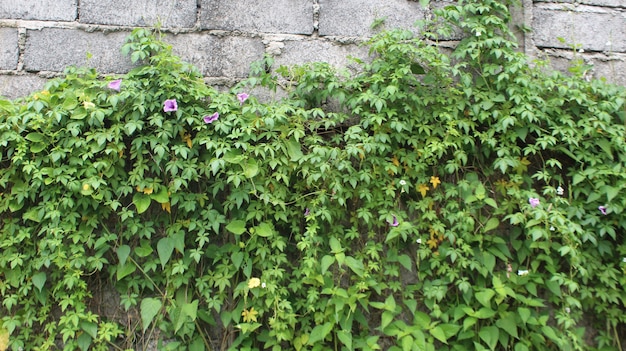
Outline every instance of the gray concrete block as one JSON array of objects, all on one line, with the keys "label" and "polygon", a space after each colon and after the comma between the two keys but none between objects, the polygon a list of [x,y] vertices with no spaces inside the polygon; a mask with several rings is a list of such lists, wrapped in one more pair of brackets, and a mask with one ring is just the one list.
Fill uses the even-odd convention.
[{"label": "gray concrete block", "polygon": [[[567,48],[572,44],[580,44],[584,50],[601,51],[626,52],[626,11],[621,11],[589,6],[571,6],[548,4],[541,4],[534,7],[532,27],[535,45],[539,47],[558,48]],[[558,40],[559,37],[565,39],[565,43]]]},{"label": "gray concrete block", "polygon": [[310,34],[314,31],[313,0],[229,0],[225,1],[209,0],[201,0],[201,27],[205,29],[211,29],[260,33]]},{"label": "gray concrete block", "polygon": [[28,95],[43,88],[47,80],[36,75],[27,74],[25,75],[0,75],[0,96],[2,96],[10,99],[14,99],[27,96]]},{"label": "gray concrete block", "polygon": [[395,28],[399,27],[404,28],[411,29],[416,21],[424,19],[427,11],[417,1],[397,0],[319,0],[320,5],[319,24],[319,34],[323,36],[372,36],[375,32],[370,28],[376,19],[386,18],[384,28]]},{"label": "gray concrete block", "polygon": [[598,6],[619,7],[626,7],[626,2],[623,0],[532,0],[537,3],[541,2],[550,3],[576,3],[586,5]]},{"label": "gray concrete block", "polygon": [[166,41],[172,45],[174,53],[178,55],[184,60],[193,64],[200,69],[203,75],[211,77],[248,77],[250,63],[263,58],[265,48],[260,38],[255,38],[232,36],[220,37],[206,33],[190,33],[188,34],[181,34],[167,37]]},{"label": "gray concrete block", "polygon": [[285,41],[281,54],[275,58],[275,67],[282,65],[290,66],[314,62],[326,62],[335,67],[356,68],[357,64],[349,57],[354,57],[363,60],[368,60],[368,48],[354,44],[342,45],[328,41],[314,40],[294,40],[292,41]]},{"label": "gray concrete block", "polygon": [[0,47],[0,69],[7,70],[13,70],[17,69],[18,57],[19,53],[18,42],[18,33],[17,29],[13,28],[0,28],[0,43],[3,43]]},{"label": "gray concrete block", "polygon": [[0,18],[9,19],[46,20],[67,21],[74,21],[77,16],[77,0],[2,0],[0,3]]},{"label": "gray concrete block", "polygon": [[568,50],[554,49],[541,50],[541,57],[548,59],[551,67],[556,70],[569,75],[569,69],[572,65],[573,59],[583,59],[584,63],[589,69],[586,77],[598,79],[603,79],[610,83],[619,85],[626,86],[626,54],[583,53],[574,53]]},{"label": "gray concrete block", "polygon": [[104,73],[125,73],[132,67],[129,57],[123,56],[120,51],[128,32],[114,32],[106,34],[99,32],[85,32],[73,29],[47,28],[40,30],[28,30],[25,50],[23,58],[24,67],[25,71],[52,71],[61,72],[69,65],[93,67]]},{"label": "gray concrete block", "polygon": [[188,28],[195,26],[197,7],[196,0],[179,0],[165,1],[143,0],[110,0],[106,1],[98,0],[81,0],[79,11],[79,21],[84,23],[99,24],[133,26],[155,26],[158,22],[162,27],[171,28]]}]

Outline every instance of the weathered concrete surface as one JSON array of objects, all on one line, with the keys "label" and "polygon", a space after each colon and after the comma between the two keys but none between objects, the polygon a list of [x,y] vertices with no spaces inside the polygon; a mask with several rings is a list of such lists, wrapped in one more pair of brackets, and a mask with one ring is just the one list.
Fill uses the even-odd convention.
[{"label": "weathered concrete surface", "polygon": [[180,56],[184,60],[193,64],[206,76],[221,77],[233,77],[242,78],[248,75],[250,63],[263,58],[265,47],[260,38],[254,38],[234,36],[229,36],[221,37],[209,34],[201,33],[191,33],[191,34],[171,36],[166,39],[172,45],[174,53]]},{"label": "weathered concrete surface", "polygon": [[293,65],[314,62],[326,62],[334,66],[350,68],[356,66],[349,56],[364,59],[368,59],[368,48],[354,44],[344,45],[328,41],[310,40],[286,40],[281,54],[275,58],[275,63],[276,67],[283,65]]},{"label": "weathered concrete surface", "polygon": [[0,75],[0,95],[10,99],[14,99],[26,96],[35,91],[40,90],[43,88],[47,80],[36,75],[30,74],[25,74],[21,75]]},{"label": "weathered concrete surface", "polygon": [[543,53],[550,61],[552,67],[560,72],[568,73],[574,59],[583,59],[584,63],[589,67],[588,78],[603,79],[610,83],[623,85],[626,80],[626,54],[618,54],[612,53],[608,54],[602,53],[575,53],[571,51],[552,49],[543,50]]},{"label": "weathered concrete surface", "polygon": [[[532,27],[534,31],[534,42],[539,47],[562,48],[569,48],[571,44],[581,45],[583,50],[601,51],[626,52],[626,11],[615,9],[587,6],[578,6],[550,4],[540,4],[534,8]],[[564,38],[564,43],[557,38]]]},{"label": "weathered concrete surface", "polygon": [[539,2],[550,3],[565,3],[572,4],[576,3],[586,5],[600,6],[615,7],[619,7],[626,8],[626,1],[622,0],[561,0],[557,1],[553,0],[534,0],[534,2],[541,3]]},{"label": "weathered concrete surface", "polygon": [[23,62],[25,71],[52,71],[61,72],[68,66],[89,66],[108,73],[123,73],[128,71],[132,66],[129,58],[121,54],[120,50],[129,32],[116,32],[105,34],[101,32],[90,33],[74,29],[48,28],[41,30],[28,30]]},{"label": "weathered concrete surface", "polygon": [[0,0],[0,18],[7,19],[45,20],[68,21],[74,21],[77,16],[77,0]]},{"label": "weathered concrete surface", "polygon": [[130,26],[154,26],[158,24],[165,28],[189,28],[194,26],[196,22],[197,5],[196,0],[171,0],[165,1],[143,0],[81,0],[79,12],[79,21],[85,23]]},{"label": "weathered concrete surface", "polygon": [[407,28],[411,28],[417,20],[424,19],[426,11],[418,2],[402,0],[319,0],[320,9],[319,22],[319,34],[322,36],[370,36],[375,33],[371,27],[375,20],[384,18],[384,28],[394,28],[398,27]]},{"label": "weathered concrete surface", "polygon": [[314,29],[314,0],[230,0],[226,1],[206,0],[201,0],[200,24],[202,28],[235,31],[266,33],[301,34],[311,34]]},{"label": "weathered concrete surface", "polygon": [[3,43],[0,46],[0,70],[13,70],[17,69],[18,58],[19,54],[18,45],[18,33],[17,29],[11,28],[0,28],[0,43]]}]

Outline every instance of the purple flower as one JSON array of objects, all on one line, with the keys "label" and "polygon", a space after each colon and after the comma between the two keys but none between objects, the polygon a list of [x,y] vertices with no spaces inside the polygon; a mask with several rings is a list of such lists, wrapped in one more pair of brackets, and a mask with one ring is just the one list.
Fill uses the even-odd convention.
[{"label": "purple flower", "polygon": [[239,93],[238,95],[237,93],[237,98],[239,101],[241,105],[248,99],[249,95],[246,93]]},{"label": "purple flower", "polygon": [[166,112],[178,111],[177,110],[178,108],[176,99],[170,99],[164,101],[164,107],[163,111]]},{"label": "purple flower", "polygon": [[108,85],[108,88],[116,91],[119,92],[120,90],[122,79],[118,79],[116,80],[110,81]]},{"label": "purple flower", "polygon": [[397,227],[399,224],[397,217],[394,215],[392,215],[393,219],[394,220],[390,223],[389,224],[394,227]]},{"label": "purple flower", "polygon": [[309,208],[306,208],[304,214],[305,217],[310,215],[310,211]]},{"label": "purple flower", "polygon": [[209,116],[209,115],[204,116],[203,119],[205,123],[209,124],[215,121],[219,118],[219,114],[220,113],[216,112],[214,114]]},{"label": "purple flower", "polygon": [[607,215],[606,209],[607,210],[605,206],[599,206],[598,208],[603,215]]},{"label": "purple flower", "polygon": [[540,201],[538,198],[529,198],[529,204],[530,204],[532,208],[534,208],[539,205]]}]

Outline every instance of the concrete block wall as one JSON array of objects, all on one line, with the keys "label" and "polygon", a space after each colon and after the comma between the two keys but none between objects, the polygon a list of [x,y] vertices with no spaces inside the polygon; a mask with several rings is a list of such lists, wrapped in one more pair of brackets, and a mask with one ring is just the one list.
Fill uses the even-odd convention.
[{"label": "concrete block wall", "polygon": [[[430,12],[414,0],[103,0],[0,0],[0,95],[16,98],[42,88],[47,79],[61,74],[68,65],[91,66],[106,74],[120,74],[132,68],[129,58],[121,55],[120,50],[125,38],[133,28],[160,24],[177,54],[199,67],[209,82],[228,85],[247,76],[250,63],[267,53],[275,57],[277,64],[293,64],[314,61],[325,61],[342,67],[349,64],[348,56],[366,57],[368,50],[358,44],[374,33],[370,26],[375,19],[385,17],[385,26],[410,28],[416,20],[427,18]],[[522,0],[523,7],[515,12],[517,23],[529,26],[534,31],[521,37],[521,46],[530,56],[551,58],[556,68],[564,69],[573,56],[583,57],[593,68],[589,75],[606,78],[612,82],[626,86],[626,0]],[[436,0],[430,6],[440,6],[453,0]],[[572,50],[568,44],[580,46],[580,52]]]}]

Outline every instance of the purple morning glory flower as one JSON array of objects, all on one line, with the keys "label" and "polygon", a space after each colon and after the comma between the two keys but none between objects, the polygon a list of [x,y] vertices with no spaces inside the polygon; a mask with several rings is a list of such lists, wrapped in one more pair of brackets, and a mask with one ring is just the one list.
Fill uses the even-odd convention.
[{"label": "purple morning glory flower", "polygon": [[396,216],[394,215],[392,215],[393,219],[394,220],[390,223],[389,224],[394,227],[397,227],[399,224],[399,222]]},{"label": "purple morning glory flower", "polygon": [[606,209],[607,210],[605,206],[599,206],[598,208],[603,215],[607,215]]},{"label": "purple morning glory flower", "polygon": [[120,91],[122,79],[116,79],[118,80],[114,80],[110,82],[109,81],[108,88],[114,90],[118,92]]},{"label": "purple morning glory flower", "polygon": [[529,204],[534,208],[539,205],[540,201],[538,198],[529,198]]},{"label": "purple morning glory flower", "polygon": [[309,208],[306,208],[304,214],[304,216],[309,216],[310,214],[310,212]]},{"label": "purple morning glory flower", "polygon": [[248,99],[249,95],[246,93],[239,93],[238,95],[237,93],[237,98],[239,101],[241,105]]},{"label": "purple morning glory flower", "polygon": [[209,115],[204,116],[203,119],[205,123],[209,124],[215,121],[219,118],[219,114],[220,113],[216,112],[215,113],[209,116]]},{"label": "purple morning glory flower", "polygon": [[164,101],[164,106],[163,110],[164,112],[168,112],[177,111],[178,108],[176,99],[169,99]]}]

